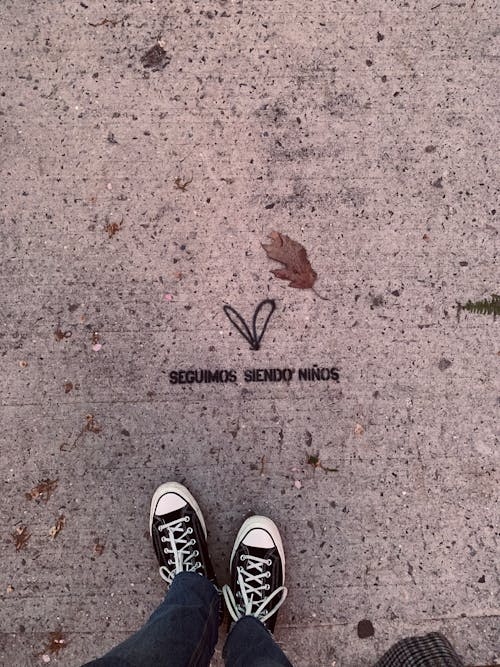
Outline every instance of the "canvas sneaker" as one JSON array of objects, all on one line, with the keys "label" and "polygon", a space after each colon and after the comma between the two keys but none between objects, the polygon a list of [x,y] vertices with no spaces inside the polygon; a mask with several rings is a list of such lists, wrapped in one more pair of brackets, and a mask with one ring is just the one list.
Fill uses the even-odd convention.
[{"label": "canvas sneaker", "polygon": [[271,633],[274,629],[278,610],[287,597],[287,590],[284,586],[285,578],[285,559],[282,541],[277,527],[273,521],[267,517],[254,515],[245,521],[239,531],[235,541],[230,561],[231,585],[223,587],[223,594],[230,616],[235,622],[244,616],[254,616],[263,623]]},{"label": "canvas sneaker", "polygon": [[210,559],[207,546],[207,534],[205,522],[201,511],[196,501],[187,488],[177,482],[168,482],[158,487],[154,493],[151,504],[150,517],[150,531],[155,551],[160,567],[160,575],[169,585],[173,580],[175,575],[181,572],[195,572],[206,577],[217,586],[215,574]]}]

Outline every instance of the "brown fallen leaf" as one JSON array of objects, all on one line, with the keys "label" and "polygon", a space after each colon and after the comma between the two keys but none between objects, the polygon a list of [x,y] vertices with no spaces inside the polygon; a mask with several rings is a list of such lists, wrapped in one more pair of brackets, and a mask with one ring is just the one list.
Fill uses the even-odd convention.
[{"label": "brown fallen leaf", "polygon": [[319,452],[316,454],[311,454],[307,455],[306,463],[314,468],[320,468],[326,472],[338,472],[338,469],[334,468],[331,468],[324,466],[319,457]]},{"label": "brown fallen leaf", "polygon": [[185,190],[186,192],[187,187],[193,180],[193,175],[189,180],[183,181],[182,181],[180,177],[177,177],[174,182],[177,189],[179,189],[184,192]]},{"label": "brown fallen leaf", "polygon": [[55,338],[58,342],[59,341],[66,339],[71,338],[72,334],[72,332],[68,330],[66,331],[62,331],[59,326],[54,333]]},{"label": "brown fallen leaf", "polygon": [[363,435],[365,431],[365,430],[362,424],[356,423],[355,427],[354,428],[354,433],[359,436]]},{"label": "brown fallen leaf", "polygon": [[64,527],[65,523],[65,519],[64,515],[60,515],[56,521],[55,525],[50,529],[49,534],[52,538],[53,539],[55,539],[60,532],[61,532]]},{"label": "brown fallen leaf", "polygon": [[39,655],[48,654],[57,655],[68,643],[65,636],[60,629],[49,633],[48,639],[47,643],[44,648]]},{"label": "brown fallen leaf", "polygon": [[46,502],[49,500],[52,494],[58,486],[58,479],[50,480],[52,479],[46,479],[42,480],[29,492],[25,494],[26,499],[31,500],[35,500],[39,501],[42,500]]},{"label": "brown fallen leaf", "polygon": [[97,556],[101,556],[103,553],[105,548],[105,544],[101,543],[100,542],[99,538],[95,538],[94,543],[94,551]]},{"label": "brown fallen leaf", "polygon": [[105,230],[108,234],[108,237],[111,238],[121,229],[123,222],[123,217],[119,224],[118,222],[109,223],[105,226]]},{"label": "brown fallen leaf", "polygon": [[270,233],[271,242],[267,244],[261,244],[270,259],[276,260],[284,265],[285,269],[275,269],[271,271],[277,278],[289,281],[289,286],[294,288],[305,289],[311,288],[319,296],[314,289],[314,285],[317,278],[317,274],[313,269],[308,259],[306,250],[302,245],[283,234],[275,231]]},{"label": "brown fallen leaf", "polygon": [[102,427],[97,422],[92,414],[88,414],[86,417],[86,424],[82,428],[76,437],[72,444],[66,442],[61,444],[59,449],[62,451],[71,451],[87,433],[94,433],[98,434],[102,431]]},{"label": "brown fallen leaf", "polygon": [[15,543],[16,551],[19,551],[25,548],[27,543],[31,536],[26,526],[20,526],[22,527],[17,527],[14,533],[12,533],[12,537]]},{"label": "brown fallen leaf", "polygon": [[74,386],[72,382],[69,381],[64,384],[64,389],[66,394],[71,392],[73,390]]}]

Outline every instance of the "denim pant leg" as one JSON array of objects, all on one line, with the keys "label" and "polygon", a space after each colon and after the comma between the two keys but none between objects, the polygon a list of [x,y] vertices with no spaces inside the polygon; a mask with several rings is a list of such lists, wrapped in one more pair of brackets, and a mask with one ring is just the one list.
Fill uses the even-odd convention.
[{"label": "denim pant leg", "polygon": [[226,667],[292,667],[290,662],[274,640],[272,635],[260,621],[251,616],[245,616],[234,625],[227,638],[223,652],[223,656]]},{"label": "denim pant leg", "polygon": [[208,667],[217,642],[220,613],[220,594],[210,581],[197,573],[183,572],[176,575],[164,600],[141,629],[101,658],[88,663],[83,667]]}]

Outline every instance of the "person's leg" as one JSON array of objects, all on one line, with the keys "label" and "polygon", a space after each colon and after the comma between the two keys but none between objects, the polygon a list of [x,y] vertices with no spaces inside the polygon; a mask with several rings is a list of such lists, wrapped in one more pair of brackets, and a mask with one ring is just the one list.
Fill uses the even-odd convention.
[{"label": "person's leg", "polygon": [[224,587],[223,592],[230,616],[235,622],[229,634],[224,647],[223,655],[226,667],[292,667],[290,662],[274,640],[272,634],[275,626],[278,610],[286,598],[287,591],[284,586],[285,578],[285,557],[281,538],[277,527],[269,518],[254,515],[244,522],[237,536],[232,552],[230,565],[231,573],[231,585]]},{"label": "person's leg", "polygon": [[182,572],[175,577],[164,600],[141,629],[103,657],[90,663],[86,667],[152,667],[181,667],[189,665],[204,666],[209,664],[217,641],[220,612],[220,595],[212,583],[204,577],[192,572]]},{"label": "person's leg", "polygon": [[185,487],[175,483],[167,483],[158,488],[153,497],[150,516],[150,530],[159,564],[161,577],[169,584],[169,590],[163,602],[139,631],[101,658],[89,663],[84,667],[208,667],[216,644],[220,619],[220,595],[206,545],[206,529],[204,520],[197,503]]},{"label": "person's leg", "polygon": [[226,667],[292,667],[291,663],[278,645],[269,631],[258,619],[252,616],[243,616],[234,626],[230,632],[225,643],[223,655]]},{"label": "person's leg", "polygon": [[447,639],[441,633],[430,633],[426,635],[410,637],[400,640],[390,648],[373,667],[464,667],[464,664]]}]

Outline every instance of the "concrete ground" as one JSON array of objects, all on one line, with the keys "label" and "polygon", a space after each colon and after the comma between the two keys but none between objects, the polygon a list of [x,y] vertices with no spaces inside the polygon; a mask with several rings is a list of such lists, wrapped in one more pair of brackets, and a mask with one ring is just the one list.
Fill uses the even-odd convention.
[{"label": "concrete ground", "polygon": [[[289,594],[275,633],[296,666],[355,667],[371,664],[396,638],[430,630],[444,631],[468,664],[499,664],[496,542],[495,420],[498,413],[498,321],[481,314],[457,313],[456,304],[498,293],[498,7],[488,0],[286,1],[3,0],[1,5],[0,116],[1,205],[0,390],[2,488],[1,665],[23,666],[51,663],[75,667],[109,649],[141,625],[164,594],[147,532],[150,497],[157,484],[170,479],[186,482],[207,516],[211,547],[221,581],[227,580],[227,559],[239,524],[250,512],[267,513],[280,525],[286,547]],[[317,292],[290,288],[269,272],[275,267],[259,244],[275,229],[303,244],[318,275]],[[252,351],[224,316],[223,304],[232,304],[248,319],[264,298],[275,298],[277,307],[259,351]],[[338,367],[340,381],[244,382],[243,369],[313,367]],[[236,369],[236,383],[170,384],[172,369]],[[371,620],[374,635],[358,638],[359,621]],[[157,65],[142,56],[156,44]],[[222,638],[213,663],[219,666]]]}]

